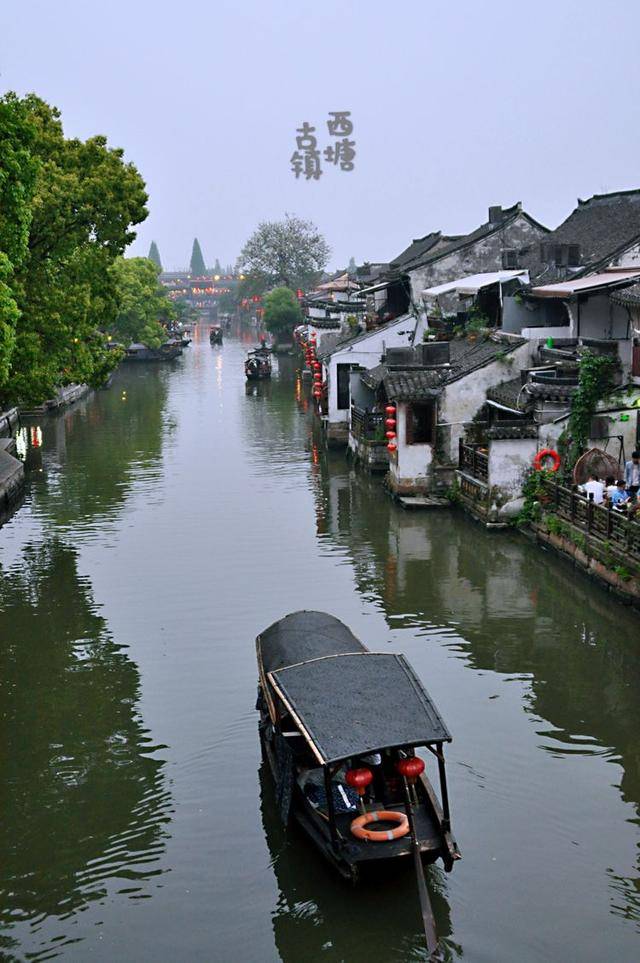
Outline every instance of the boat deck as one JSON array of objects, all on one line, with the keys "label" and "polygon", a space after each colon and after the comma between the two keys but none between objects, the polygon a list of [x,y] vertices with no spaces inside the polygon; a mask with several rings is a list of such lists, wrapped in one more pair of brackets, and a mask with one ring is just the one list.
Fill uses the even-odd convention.
[{"label": "boat deck", "polygon": [[[349,857],[358,862],[411,854],[411,835],[407,834],[399,839],[382,842],[374,842],[357,839],[350,831],[351,822],[360,814],[352,813],[337,814],[336,821],[339,832],[347,842]],[[438,853],[442,846],[442,841],[435,822],[423,805],[414,808],[414,818],[421,851],[425,854],[431,852]],[[404,805],[397,804],[383,807],[388,811],[405,812]],[[381,809],[383,806],[374,806],[367,809]],[[371,828],[375,829],[375,823]]]}]

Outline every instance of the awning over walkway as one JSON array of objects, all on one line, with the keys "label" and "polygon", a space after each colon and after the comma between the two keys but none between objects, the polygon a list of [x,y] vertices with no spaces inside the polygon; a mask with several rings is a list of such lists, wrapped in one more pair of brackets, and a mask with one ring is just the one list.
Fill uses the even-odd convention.
[{"label": "awning over walkway", "polygon": [[463,296],[475,296],[480,289],[498,283],[503,283],[519,277],[525,284],[529,282],[528,272],[524,270],[507,270],[499,272],[480,273],[459,278],[453,281],[423,290],[423,296],[436,297],[443,294],[454,293]]},{"label": "awning over walkway", "polygon": [[632,283],[640,278],[640,271],[636,269],[620,269],[618,270],[611,270],[590,276],[548,285],[535,287],[528,292],[532,296],[540,298],[570,298],[582,293],[589,293],[601,290],[613,289]]}]

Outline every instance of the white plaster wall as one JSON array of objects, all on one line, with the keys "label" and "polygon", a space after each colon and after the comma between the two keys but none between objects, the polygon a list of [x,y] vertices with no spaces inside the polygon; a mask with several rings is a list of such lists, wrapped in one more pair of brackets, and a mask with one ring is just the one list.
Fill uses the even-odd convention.
[{"label": "white plaster wall", "polygon": [[603,293],[590,297],[580,305],[579,314],[579,336],[589,338],[612,339],[620,339],[628,337],[630,327],[628,313],[625,308],[610,301],[608,294]]},{"label": "white plaster wall", "polygon": [[539,327],[523,328],[521,333],[522,337],[530,339],[546,340],[548,337],[561,339],[572,337],[570,326],[564,327]]},{"label": "white plaster wall", "polygon": [[[626,412],[620,411],[608,415],[608,429],[609,440],[603,439],[589,439],[587,445],[588,449],[594,447],[604,449],[615,458],[619,458],[620,450],[620,443],[617,436],[621,437],[624,447],[624,458],[629,459],[631,452],[635,449],[636,431],[636,421],[638,414],[638,408],[630,408]],[[558,422],[540,426],[539,433],[538,448],[548,447],[557,450],[560,436],[568,426],[568,418],[564,418]],[[622,414],[629,414],[629,421],[623,421],[619,419]],[[605,417],[599,413],[597,417]]]},{"label": "white plaster wall", "polygon": [[430,264],[417,267],[409,272],[412,297],[415,304],[422,305],[422,291],[430,287],[476,273],[502,270],[502,251],[506,248],[521,248],[535,245],[546,232],[530,223],[522,213],[510,223],[466,248],[454,252]]},{"label": "white plaster wall", "polygon": [[445,425],[450,427],[450,447],[444,453],[448,459],[457,461],[458,441],[464,434],[464,424],[471,421],[486,399],[487,389],[515,377],[521,369],[530,365],[537,348],[537,341],[531,340],[508,354],[506,359],[513,359],[508,364],[503,361],[495,361],[475,371],[446,387],[440,399],[438,422],[439,426]]},{"label": "white plaster wall", "polygon": [[640,244],[637,244],[629,248],[618,257],[612,260],[608,266],[623,267],[629,267],[631,268],[640,267]]},{"label": "white plaster wall", "polygon": [[537,440],[534,438],[528,439],[495,439],[490,442],[489,451],[489,486],[500,488],[500,494],[509,499],[514,499],[520,497],[522,493],[522,485],[526,471],[530,469],[537,450]]},{"label": "white plaster wall", "polygon": [[365,338],[352,345],[348,345],[332,354],[326,365],[328,384],[328,418],[330,423],[348,423],[350,409],[337,409],[337,364],[358,365],[364,369],[369,370],[380,364],[384,348],[410,346],[417,331],[416,320],[412,317],[406,316],[372,332]]},{"label": "white plaster wall", "polygon": [[332,336],[338,333],[340,329],[337,325],[334,329],[320,328],[316,328],[310,318],[307,327],[307,337],[310,337],[312,333],[316,335],[316,351],[320,351],[323,342],[328,336]]},{"label": "white plaster wall", "polygon": [[419,484],[426,485],[433,456],[433,450],[431,445],[425,444],[406,445],[407,404],[397,403],[397,425],[396,429],[398,450],[395,457],[390,457],[390,472],[394,481],[400,484]]}]

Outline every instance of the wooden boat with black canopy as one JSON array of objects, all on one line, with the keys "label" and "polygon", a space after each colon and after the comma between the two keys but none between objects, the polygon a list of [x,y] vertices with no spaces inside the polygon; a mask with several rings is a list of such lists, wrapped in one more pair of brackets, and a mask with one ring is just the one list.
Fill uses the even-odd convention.
[{"label": "wooden boat with black canopy", "polygon": [[210,329],[209,338],[211,345],[222,345],[223,341],[223,328],[219,325],[212,325]]},{"label": "wooden boat with black canopy", "polygon": [[269,348],[262,346],[248,352],[245,362],[245,373],[247,380],[253,381],[271,378],[272,368]]},{"label": "wooden boat with black canopy", "polygon": [[[435,950],[435,931],[422,866],[440,858],[449,872],[460,855],[451,831],[443,746],[452,739],[437,709],[406,659],[400,654],[370,652],[340,620],[326,613],[306,611],[290,614],[259,634],[256,643],[259,674],[258,699],[260,739],[276,783],[276,798],[284,823],[295,820],[325,857],[343,876],[355,882],[363,872],[388,866],[390,860],[412,859],[417,875],[424,927],[430,952]],[[425,747],[439,776],[440,800],[429,779],[423,759],[415,753],[417,747]]]}]

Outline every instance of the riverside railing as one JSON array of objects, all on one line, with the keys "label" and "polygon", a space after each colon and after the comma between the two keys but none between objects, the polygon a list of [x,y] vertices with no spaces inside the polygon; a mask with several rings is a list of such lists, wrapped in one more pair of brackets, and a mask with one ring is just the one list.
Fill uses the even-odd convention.
[{"label": "riverside railing", "polygon": [[541,500],[547,509],[553,511],[587,534],[608,542],[615,548],[640,562],[640,522],[628,517],[624,512],[607,505],[596,504],[575,488],[566,487],[549,480],[544,480],[543,485],[545,494]]},{"label": "riverside railing", "polygon": [[480,450],[480,446],[465,444],[461,438],[459,444],[459,469],[472,477],[484,482],[488,482],[488,469],[489,461],[488,454],[484,451]]}]

